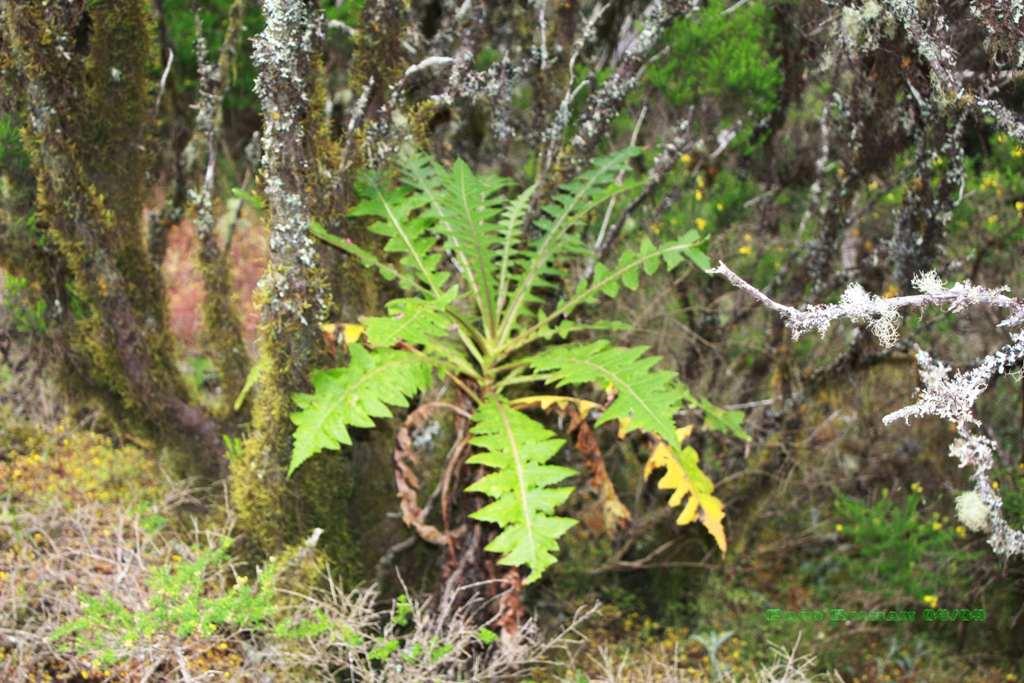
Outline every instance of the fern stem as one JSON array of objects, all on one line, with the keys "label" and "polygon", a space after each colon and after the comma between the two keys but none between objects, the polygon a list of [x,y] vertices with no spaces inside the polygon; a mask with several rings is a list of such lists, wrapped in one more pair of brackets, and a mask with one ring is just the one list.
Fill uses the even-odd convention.
[{"label": "fern stem", "polygon": [[[442,370],[448,378],[478,405],[481,403],[481,398],[460,376],[461,372],[459,368],[455,365],[431,355],[427,354],[421,350],[405,343],[401,343],[400,348],[423,358],[428,362]],[[479,379],[479,374],[474,371],[465,374],[468,374],[475,379]]]}]

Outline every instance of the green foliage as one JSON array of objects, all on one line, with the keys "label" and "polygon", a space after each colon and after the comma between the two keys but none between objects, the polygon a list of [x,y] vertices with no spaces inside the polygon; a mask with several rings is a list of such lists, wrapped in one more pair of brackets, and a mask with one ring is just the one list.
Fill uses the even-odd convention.
[{"label": "green foliage", "polygon": [[70,640],[71,645],[78,654],[92,656],[107,666],[121,659],[126,651],[169,633],[184,640],[192,636],[210,636],[220,627],[257,628],[265,625],[274,613],[272,580],[265,576],[258,589],[245,582],[237,582],[228,592],[210,597],[207,593],[210,572],[224,563],[231,543],[226,539],[218,547],[201,552],[192,562],[181,562],[152,569],[147,583],[149,591],[149,604],[139,610],[125,604],[112,595],[81,596],[82,613],[80,617],[57,628],[50,637],[56,641]]},{"label": "green foliage", "polygon": [[939,595],[944,591],[956,591],[963,577],[957,575],[972,559],[974,554],[956,548],[954,530],[940,519],[937,512],[930,520],[919,511],[922,499],[919,493],[911,493],[900,505],[886,493],[872,504],[840,494],[835,501],[836,515],[839,522],[837,529],[842,541],[849,543],[848,551],[838,555],[837,564],[833,569],[835,576],[862,588],[868,588],[888,597],[918,603],[925,595]]},{"label": "green foliage", "polygon": [[526,359],[526,363],[536,372],[545,376],[545,381],[561,387],[567,384],[595,384],[609,387],[617,396],[597,421],[597,426],[613,420],[627,420],[628,429],[637,428],[656,435],[668,443],[676,443],[674,415],[682,407],[684,400],[694,402],[693,396],[679,381],[674,372],[653,370],[659,361],[658,357],[645,355],[646,347],[625,348],[612,346],[604,339],[587,344],[554,345]]},{"label": "green foliage", "polygon": [[234,187],[231,191],[233,196],[246,204],[258,212],[262,212],[266,211],[266,201],[259,195],[239,187]]},{"label": "green foliage", "polygon": [[413,613],[413,606],[407,594],[403,593],[396,599],[395,607],[391,619],[392,624],[399,626],[407,626]]},{"label": "green foliage", "polygon": [[[1024,237],[1024,200],[1024,147],[1002,134],[993,134],[988,142],[992,150],[992,156],[966,161],[964,177],[965,191],[970,193],[973,201],[957,203],[950,226],[950,233],[963,240],[971,251],[978,249],[978,238],[983,235],[985,243],[996,245],[1009,251]],[[932,163],[938,177],[947,161],[937,156]],[[974,254],[967,254],[966,258],[974,258]],[[936,176],[932,184],[939,183]]]},{"label": "green foliage", "polygon": [[326,20],[342,21],[351,27],[357,26],[366,0],[347,0],[340,3],[335,0],[324,0],[320,3],[323,8]]},{"label": "green foliage", "polygon": [[750,109],[757,119],[777,106],[777,92],[782,82],[779,60],[771,56],[771,20],[768,4],[755,0],[727,13],[723,12],[732,4],[722,0],[712,0],[696,17],[679,19],[668,30],[665,39],[669,48],[668,54],[648,69],[646,78],[676,106],[694,103],[703,98],[713,98],[730,107],[732,114],[743,114]]},{"label": "green foliage", "polygon": [[498,641],[498,635],[490,629],[486,627],[482,627],[477,631],[476,638],[485,646],[493,644]]},{"label": "green foliage", "polygon": [[[181,86],[187,96],[194,98],[198,90],[197,70],[198,64],[195,49],[195,36],[197,12],[210,53],[215,56],[220,49],[228,22],[229,13],[233,0],[211,0],[198,4],[198,11],[190,0],[165,0],[162,5],[169,43],[174,52],[174,62]],[[230,111],[258,111],[258,102],[253,90],[256,73],[249,50],[240,50],[229,74],[230,86],[225,94],[225,110]],[[247,40],[262,30],[263,20],[257,3],[249,3],[243,19],[243,42]],[[168,58],[165,53],[161,58],[162,62]]]},{"label": "green foliage", "polygon": [[22,334],[40,334],[45,333],[47,326],[47,307],[46,302],[43,298],[33,294],[33,289],[25,278],[8,274],[5,277],[2,302],[3,308],[11,318],[15,330]]},{"label": "green foliage", "polygon": [[542,425],[510,407],[503,399],[490,397],[475,412],[471,444],[481,450],[469,458],[468,463],[483,465],[494,471],[468,487],[465,491],[483,494],[495,500],[472,514],[473,519],[497,524],[503,530],[485,549],[491,552],[502,554],[499,564],[530,567],[531,573],[524,583],[530,583],[540,578],[545,569],[556,562],[557,539],[577,523],[573,520],[555,515],[553,510],[571,495],[573,487],[550,487],[576,473],[572,469],[548,463],[565,443]]},{"label": "green foliage", "polygon": [[26,175],[30,169],[30,161],[21,141],[21,135],[19,129],[19,122],[13,115],[3,112],[0,116],[0,168],[5,175]]},{"label": "green foliage", "polygon": [[294,438],[295,445],[289,471],[289,475],[308,458],[323,449],[333,449],[352,443],[347,427],[373,427],[373,418],[385,418],[393,416],[388,406],[407,407],[409,398],[426,387],[430,380],[430,366],[413,353],[384,348],[368,350],[358,345],[352,345],[350,363],[347,367],[315,371],[312,377],[314,394],[298,394],[293,397],[300,410],[292,414],[292,420],[296,427]]},{"label": "green foliage", "polygon": [[[362,198],[351,215],[369,219],[368,230],[384,239],[383,253],[398,260],[396,265],[313,224],[313,234],[353,255],[409,294],[387,303],[387,316],[363,316],[359,326],[345,326],[351,359],[348,366],[312,374],[314,393],[297,395],[296,429],[291,472],[318,451],[350,443],[349,427],[372,427],[374,418],[391,417],[390,407],[403,407],[436,376],[455,385],[475,405],[471,443],[478,451],[467,460],[493,470],[466,490],[486,495],[493,501],[470,517],[498,525],[503,530],[486,548],[501,555],[500,564],[530,568],[526,583],[535,582],[555,560],[559,538],[576,522],[555,513],[575,488],[554,486],[575,472],[551,463],[564,442],[518,409],[530,405],[563,405],[576,397],[513,397],[514,387],[546,384],[596,384],[599,389],[612,385],[618,395],[597,423],[618,420],[623,433],[638,429],[678,446],[673,415],[683,406],[714,408],[698,401],[670,370],[655,370],[660,358],[645,355],[646,348],[619,348],[604,340],[587,344],[553,341],[582,333],[622,329],[616,321],[578,321],[579,308],[616,295],[621,287],[636,291],[641,274],[671,271],[688,261],[703,270],[709,266],[696,229],[661,245],[644,238],[636,249],[625,249],[612,266],[596,263],[592,276],[571,284],[564,279],[591,251],[584,240],[585,230],[605,202],[637,186],[633,179],[620,180],[639,150],[628,148],[597,159],[574,179],[555,189],[530,225],[524,225],[535,188],[513,192],[509,180],[493,175],[477,175],[461,160],[446,168],[427,156],[412,153],[400,163],[400,183],[388,184],[381,175],[368,175],[357,185]],[[742,432],[721,410],[713,415],[716,424]]]}]

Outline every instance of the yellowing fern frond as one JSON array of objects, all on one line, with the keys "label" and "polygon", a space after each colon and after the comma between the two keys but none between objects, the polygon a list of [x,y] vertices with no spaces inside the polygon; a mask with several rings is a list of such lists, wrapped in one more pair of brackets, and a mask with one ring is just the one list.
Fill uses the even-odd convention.
[{"label": "yellowing fern frond", "polygon": [[518,409],[537,405],[542,410],[547,411],[553,406],[560,409],[564,409],[569,405],[574,405],[583,417],[587,416],[591,410],[600,408],[600,405],[592,401],[571,396],[557,395],[531,395],[510,400],[510,406]]},{"label": "yellowing fern frond", "polygon": [[714,487],[712,483],[698,467],[699,454],[689,445],[679,453],[665,442],[659,441],[645,464],[644,473],[645,478],[649,478],[654,471],[661,468],[665,468],[665,473],[658,482],[658,489],[673,491],[667,504],[671,507],[679,507],[685,499],[686,503],[676,521],[677,525],[687,525],[696,520],[700,521],[715,540],[723,555],[726,551],[727,545],[723,522],[725,514],[723,502],[712,494]]}]

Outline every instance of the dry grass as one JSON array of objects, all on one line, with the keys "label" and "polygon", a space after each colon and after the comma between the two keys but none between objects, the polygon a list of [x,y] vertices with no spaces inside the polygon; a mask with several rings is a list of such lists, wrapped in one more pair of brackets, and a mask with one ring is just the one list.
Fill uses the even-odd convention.
[{"label": "dry grass", "polygon": [[[559,650],[571,645],[577,620],[554,638],[543,640],[532,622],[515,634],[489,644],[479,628],[491,606],[483,599],[460,600],[460,590],[447,590],[434,599],[382,603],[375,587],[346,590],[324,572],[315,587],[309,583],[310,568],[320,569],[314,545],[303,546],[258,574],[253,587],[272,589],[275,596],[273,619],[244,627],[220,624],[214,632],[181,637],[171,625],[137,641],[109,632],[107,653],[75,651],[70,640],[54,640],[54,631],[84,614],[81,596],[112,596],[132,613],[152,612],[154,601],[152,574],[155,567],[186,567],[204,551],[218,547],[230,534],[230,519],[222,529],[183,533],[170,521],[162,531],[155,528],[163,520],[181,519],[180,510],[192,500],[183,492],[145,508],[127,509],[119,505],[89,502],[70,508],[55,503],[34,511],[3,510],[0,527],[0,681],[87,680],[128,681],[434,681],[518,679],[525,669],[547,663]],[[227,595],[236,584],[248,580],[230,559],[204,570],[204,599]],[[298,624],[317,625],[302,634]]]}]

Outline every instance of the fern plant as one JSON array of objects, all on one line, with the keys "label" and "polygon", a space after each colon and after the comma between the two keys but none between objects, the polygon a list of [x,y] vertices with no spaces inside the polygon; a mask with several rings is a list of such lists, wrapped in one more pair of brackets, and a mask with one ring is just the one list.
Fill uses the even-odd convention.
[{"label": "fern plant", "polygon": [[[636,430],[649,434],[678,494],[692,498],[679,522],[702,520],[725,551],[721,503],[713,495],[713,484],[698,468],[696,450],[682,448],[674,417],[685,406],[704,410],[708,426],[745,437],[734,416],[694,397],[673,372],[656,368],[660,360],[644,347],[620,347],[606,341],[574,342],[580,332],[621,330],[623,323],[579,320],[583,308],[624,288],[636,290],[641,275],[677,267],[687,259],[702,269],[710,267],[695,230],[676,241],[656,245],[646,238],[611,265],[599,264],[591,276],[567,292],[561,273],[587,250],[581,235],[598,208],[635,185],[620,178],[638,149],[629,148],[595,160],[588,169],[558,189],[527,226],[533,187],[514,193],[507,178],[475,174],[462,160],[447,169],[428,156],[410,155],[402,161],[397,185],[369,177],[359,189],[361,201],[350,213],[370,219],[369,230],[385,239],[382,258],[313,224],[315,235],[361,260],[408,294],[387,303],[387,316],[370,316],[344,328],[349,347],[349,365],[312,374],[313,393],[296,395],[294,447],[289,474],[317,453],[351,444],[350,428],[369,428],[409,404],[437,380],[449,381],[473,403],[469,464],[482,465],[490,472],[466,488],[492,501],[471,515],[474,521],[495,524],[502,530],[485,548],[500,555],[499,564],[530,569],[524,583],[535,582],[556,560],[559,538],[577,522],[557,512],[572,492],[573,469],[552,463],[566,442],[524,410],[572,404],[584,414],[595,413],[597,425],[617,420],[620,436]],[[609,403],[603,406],[560,391],[589,384],[609,391]],[[531,394],[530,389],[546,386],[543,394]]]}]

